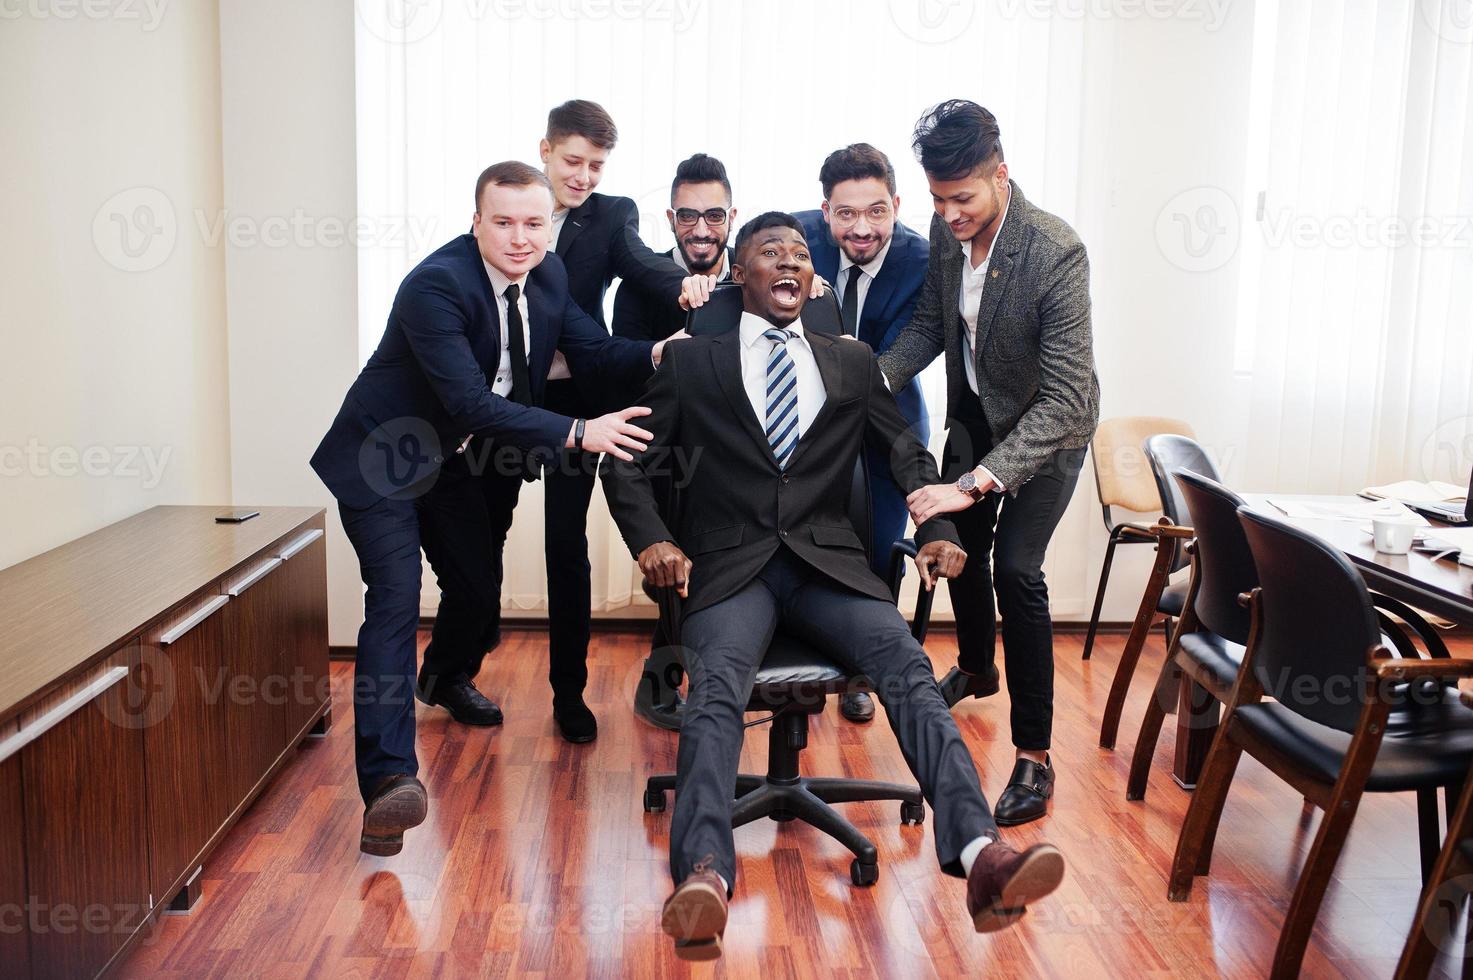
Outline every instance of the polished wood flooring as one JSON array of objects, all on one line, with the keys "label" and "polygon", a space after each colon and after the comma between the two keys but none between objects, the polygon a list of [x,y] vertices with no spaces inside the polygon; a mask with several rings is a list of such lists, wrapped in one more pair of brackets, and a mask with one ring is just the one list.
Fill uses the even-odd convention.
[{"label": "polished wood flooring", "polygon": [[[1189,797],[1169,779],[1170,737],[1163,733],[1146,802],[1124,800],[1125,777],[1144,699],[1163,652],[1158,632],[1146,651],[1115,752],[1097,748],[1098,721],[1123,638],[1104,636],[1091,663],[1081,664],[1079,635],[1057,637],[1056,800],[1050,818],[1003,833],[1017,847],[1045,838],[1062,847],[1070,866],[1064,887],[1009,931],[976,936],[964,912],[963,883],[938,873],[929,817],[922,827],[900,827],[897,804],[850,804],[842,807],[880,848],[880,882],[867,890],[849,885],[847,850],[808,827],[764,821],[736,830],[740,875],[721,964],[693,967],[676,960],[658,926],[658,911],[670,888],[666,860],[670,814],[644,815],[640,800],[645,775],[673,768],[677,737],[637,722],[628,707],[647,640],[633,632],[594,636],[589,699],[602,725],[597,743],[575,748],[554,733],[545,674],[545,633],[513,631],[480,675],[479,686],[504,706],[506,725],[490,730],[456,727],[438,708],[420,712],[419,753],[432,811],[397,858],[370,858],[357,852],[361,805],[354,786],[350,664],[333,664],[335,726],[327,739],[309,743],[227,837],[203,872],[203,900],[190,915],[165,915],[118,971],[125,977],[715,976],[719,977],[1266,976],[1288,896],[1315,828],[1295,793],[1245,757],[1222,821],[1213,869],[1183,905],[1166,901],[1166,872]],[[1365,798],[1305,959],[1305,976],[1388,977],[1393,970],[1419,893],[1414,807],[1410,797]],[[806,771],[899,780],[909,775],[883,717],[862,728],[841,720],[833,703],[814,723]],[[1012,767],[1005,694],[962,704],[955,712],[990,798],[1002,791]],[[955,661],[955,640],[939,633],[927,644],[939,674]],[[762,772],[767,746],[759,730],[748,735],[742,769]]]}]

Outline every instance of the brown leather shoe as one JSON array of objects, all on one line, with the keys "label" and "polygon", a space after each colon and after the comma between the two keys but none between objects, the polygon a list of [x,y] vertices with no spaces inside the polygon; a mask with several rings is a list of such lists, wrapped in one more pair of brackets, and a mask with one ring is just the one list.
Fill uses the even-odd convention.
[{"label": "brown leather shoe", "polygon": [[727,921],[728,905],[726,889],[717,873],[710,868],[710,857],[697,863],[692,872],[676,889],[664,905],[661,922],[663,931],[674,939],[676,958],[689,961],[711,961],[721,957],[721,941]]},{"label": "brown leather shoe", "polygon": [[387,777],[379,783],[365,809],[359,849],[364,853],[376,856],[392,856],[402,851],[404,831],[423,823],[427,814],[427,793],[422,783],[414,777],[404,773]]},{"label": "brown leather shoe", "polygon": [[1046,843],[1035,844],[1021,853],[998,840],[982,848],[974,863],[967,883],[967,908],[978,933],[994,932],[1013,924],[1025,913],[1027,905],[1052,893],[1061,883],[1065,869],[1064,859],[1058,849]]}]

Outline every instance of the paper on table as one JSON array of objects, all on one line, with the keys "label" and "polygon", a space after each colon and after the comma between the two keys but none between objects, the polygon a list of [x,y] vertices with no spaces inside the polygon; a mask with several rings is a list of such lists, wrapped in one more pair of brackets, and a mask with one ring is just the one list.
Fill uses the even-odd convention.
[{"label": "paper on table", "polygon": [[1360,491],[1361,496],[1372,499],[1388,499],[1406,502],[1428,503],[1432,502],[1449,503],[1461,503],[1467,501],[1467,488],[1440,481],[1423,482],[1408,480],[1378,487],[1370,487]]},{"label": "paper on table", "polygon": [[1473,527],[1437,527],[1422,533],[1425,548],[1435,548],[1442,552],[1473,552]]},{"label": "paper on table", "polygon": [[1428,526],[1429,521],[1394,500],[1358,501],[1347,500],[1331,502],[1269,497],[1268,501],[1288,517],[1300,519],[1363,521],[1385,518],[1404,519],[1419,526]]}]

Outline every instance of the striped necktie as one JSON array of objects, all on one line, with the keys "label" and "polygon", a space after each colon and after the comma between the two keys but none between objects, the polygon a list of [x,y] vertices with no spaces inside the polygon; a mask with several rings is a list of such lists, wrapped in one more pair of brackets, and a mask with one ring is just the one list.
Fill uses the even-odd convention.
[{"label": "striped necktie", "polygon": [[763,336],[773,343],[767,363],[766,416],[766,435],[780,468],[785,468],[798,439],[797,373],[795,365],[787,349],[787,342],[797,336],[795,332],[779,328],[765,330]]}]

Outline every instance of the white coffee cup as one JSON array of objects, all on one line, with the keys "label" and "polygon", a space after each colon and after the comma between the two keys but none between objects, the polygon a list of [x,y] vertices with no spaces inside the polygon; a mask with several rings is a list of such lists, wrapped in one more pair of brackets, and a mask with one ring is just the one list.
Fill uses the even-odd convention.
[{"label": "white coffee cup", "polygon": [[1406,554],[1411,550],[1419,524],[1409,519],[1400,517],[1375,518],[1372,523],[1375,550],[1382,553],[1397,555]]}]

